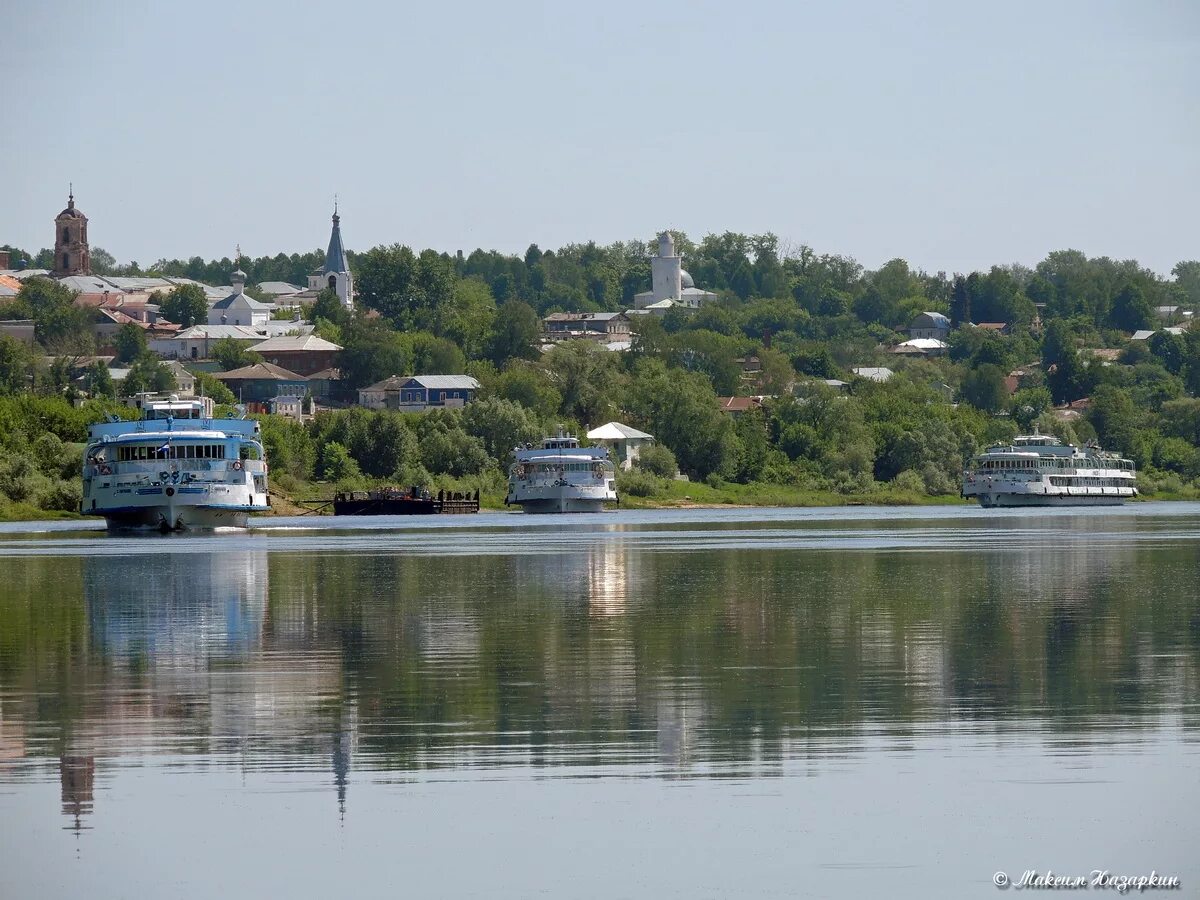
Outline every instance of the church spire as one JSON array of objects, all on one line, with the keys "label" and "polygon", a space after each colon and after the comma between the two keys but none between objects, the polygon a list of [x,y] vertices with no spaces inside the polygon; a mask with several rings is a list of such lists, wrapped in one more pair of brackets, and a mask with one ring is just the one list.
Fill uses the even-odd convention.
[{"label": "church spire", "polygon": [[338,213],[337,201],[335,196],[335,204],[332,219],[332,229],[324,269],[326,275],[330,274],[347,273],[349,270],[340,232],[340,217]]}]

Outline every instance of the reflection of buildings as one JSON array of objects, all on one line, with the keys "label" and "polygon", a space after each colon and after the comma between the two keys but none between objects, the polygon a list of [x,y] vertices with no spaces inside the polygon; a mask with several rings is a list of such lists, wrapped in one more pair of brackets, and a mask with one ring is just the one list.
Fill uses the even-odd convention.
[{"label": "reflection of buildings", "polygon": [[93,756],[71,756],[65,755],[60,758],[60,776],[62,813],[74,819],[73,829],[77,832],[83,830],[82,817],[92,812],[95,769],[95,761]]},{"label": "reflection of buildings", "polygon": [[620,615],[626,612],[630,597],[630,550],[622,540],[604,540],[592,545],[587,551],[587,590],[588,608],[591,615],[598,616]]},{"label": "reflection of buildings", "polygon": [[190,657],[204,663],[211,653],[242,655],[260,647],[266,607],[269,558],[265,552],[230,551],[211,553],[166,553],[142,556],[97,556],[89,558],[85,571],[85,593],[93,643],[107,655],[125,658],[136,656],[160,662],[169,657],[179,663]]}]

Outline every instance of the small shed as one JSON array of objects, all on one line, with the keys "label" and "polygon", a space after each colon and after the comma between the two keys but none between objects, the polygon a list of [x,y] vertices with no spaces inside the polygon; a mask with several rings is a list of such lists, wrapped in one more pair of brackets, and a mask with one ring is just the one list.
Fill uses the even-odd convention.
[{"label": "small shed", "polygon": [[618,464],[627,471],[638,457],[641,447],[654,442],[653,436],[618,422],[610,422],[587,432],[587,438],[599,446],[604,446],[615,452]]}]

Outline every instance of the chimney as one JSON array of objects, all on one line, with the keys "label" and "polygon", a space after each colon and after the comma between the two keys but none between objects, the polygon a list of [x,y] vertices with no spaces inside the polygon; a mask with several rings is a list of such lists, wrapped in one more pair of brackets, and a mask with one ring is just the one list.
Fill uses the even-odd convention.
[{"label": "chimney", "polygon": [[10,251],[0,251],[0,270],[6,270],[10,268]]},{"label": "chimney", "polygon": [[771,349],[772,332],[769,326],[763,328],[762,342],[765,349]]}]

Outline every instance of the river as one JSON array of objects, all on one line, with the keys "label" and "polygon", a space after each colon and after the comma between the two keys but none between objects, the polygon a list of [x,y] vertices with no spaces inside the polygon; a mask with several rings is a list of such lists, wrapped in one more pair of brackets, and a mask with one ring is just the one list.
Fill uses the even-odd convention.
[{"label": "river", "polygon": [[0,897],[599,897],[995,896],[1000,872],[1015,884],[1024,871],[1178,876],[1183,897],[1200,890],[1200,504],[1137,504],[1117,509],[988,512],[974,508],[635,511],[567,517],[488,514],[420,519],[268,519],[247,533],[119,538],[73,523],[0,524]]}]

